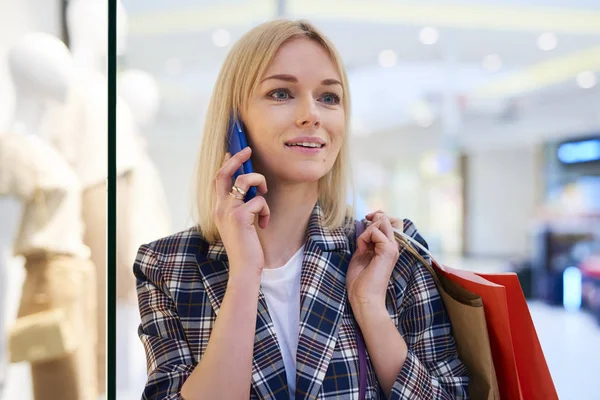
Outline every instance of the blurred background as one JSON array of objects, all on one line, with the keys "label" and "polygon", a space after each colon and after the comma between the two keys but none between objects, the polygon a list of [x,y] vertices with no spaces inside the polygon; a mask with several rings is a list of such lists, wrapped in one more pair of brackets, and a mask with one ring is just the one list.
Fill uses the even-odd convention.
[{"label": "blurred background", "polygon": [[[119,96],[119,216],[119,228],[127,240],[119,244],[118,333],[118,387],[120,399],[138,399],[145,381],[145,356],[135,332],[139,319],[130,267],[138,245],[189,227],[192,172],[200,141],[205,112],[216,75],[231,45],[253,26],[276,17],[305,18],[317,25],[337,46],[349,72],[352,101],[351,144],[358,217],[380,208],[392,215],[413,220],[439,261],[454,267],[483,272],[518,272],[560,399],[590,399],[596,397],[595,374],[600,368],[600,13],[600,3],[593,0],[427,0],[413,1],[219,0],[121,0],[118,60]],[[0,28],[0,131],[11,126],[16,103],[14,85],[5,60],[12,45],[28,32],[45,32],[63,40],[76,56],[72,41],[77,34],[67,21],[69,3],[106,3],[100,0],[0,0],[5,21]],[[25,274],[22,260],[8,252],[2,264],[0,307],[4,333],[14,324]],[[33,399],[28,363],[0,363],[0,399]],[[0,226],[4,248],[9,249],[15,233],[4,226],[18,226],[17,202],[1,201],[0,210],[15,222]],[[69,112],[70,119],[86,113],[65,102],[44,127]],[[52,145],[60,147],[44,129],[39,129]],[[137,216],[155,214],[152,222]],[[2,358],[8,360],[6,340]]]}]

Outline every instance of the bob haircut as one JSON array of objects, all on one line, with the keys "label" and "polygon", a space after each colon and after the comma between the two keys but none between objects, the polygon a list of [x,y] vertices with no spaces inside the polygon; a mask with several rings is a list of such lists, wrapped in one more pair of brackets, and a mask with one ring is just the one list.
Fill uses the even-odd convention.
[{"label": "bob haircut", "polygon": [[279,48],[288,41],[303,38],[315,41],[326,50],[337,69],[342,80],[343,94],[342,105],[345,111],[345,130],[344,139],[337,158],[331,170],[319,180],[319,203],[324,217],[322,223],[325,228],[332,229],[342,227],[346,230],[350,229],[348,217],[352,214],[353,207],[347,205],[348,190],[352,189],[352,203],[355,195],[351,183],[348,136],[350,116],[350,100],[347,74],[341,58],[331,42],[312,25],[308,21],[274,20],[262,24],[252,29],[236,42],[226,58],[216,81],[207,110],[199,155],[196,165],[195,178],[195,198],[197,227],[206,241],[212,243],[221,238],[213,218],[216,195],[213,182],[218,171],[223,164],[228,147],[228,126],[231,115],[235,118],[239,118]]}]

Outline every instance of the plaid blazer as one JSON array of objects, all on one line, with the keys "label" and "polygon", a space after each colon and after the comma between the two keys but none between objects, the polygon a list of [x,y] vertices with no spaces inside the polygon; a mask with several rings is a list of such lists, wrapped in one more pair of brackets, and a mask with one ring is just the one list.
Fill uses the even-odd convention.
[{"label": "plaid blazer", "polygon": [[[214,322],[227,287],[228,275],[227,257],[222,242],[208,244],[196,230],[188,230],[140,247],[134,267],[141,319],[138,333],[146,350],[148,378],[142,399],[181,399],[180,389],[205,352]],[[354,233],[341,229],[328,230],[321,225],[322,213],[317,203],[310,219],[301,272],[301,309],[296,374],[296,399],[358,399],[359,389],[357,338],[357,325],[348,303],[345,276],[354,246]],[[391,395],[391,399],[466,399],[468,395],[468,380],[466,368],[458,358],[447,313],[431,275],[408,251],[402,251],[388,286],[386,307],[408,346],[408,356],[396,380]],[[262,291],[259,295],[251,386],[251,399],[289,399],[284,363]],[[366,399],[384,399],[373,367],[367,354],[368,371]],[[404,231],[426,245],[410,220],[404,220]]]}]

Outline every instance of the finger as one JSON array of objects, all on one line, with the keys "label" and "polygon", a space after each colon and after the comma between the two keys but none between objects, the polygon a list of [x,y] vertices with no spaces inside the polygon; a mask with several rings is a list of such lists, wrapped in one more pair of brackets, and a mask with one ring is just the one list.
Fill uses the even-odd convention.
[{"label": "finger", "polygon": [[393,242],[395,240],[394,235],[394,231],[390,221],[389,217],[384,214],[377,214],[375,217],[375,222],[379,223],[378,227],[385,235],[388,239],[389,240]]},{"label": "finger", "polygon": [[222,196],[226,196],[230,192],[232,181],[232,176],[234,175],[235,171],[239,169],[241,165],[251,157],[252,152],[250,148],[246,146],[246,148],[227,159],[217,173],[216,178],[215,176],[217,193]]},{"label": "finger", "polygon": [[380,220],[381,220],[382,217],[386,216],[386,214],[382,212],[376,212],[371,216],[372,222],[376,222]]},{"label": "finger", "polygon": [[[362,237],[365,239],[366,243],[371,244],[373,244],[371,233],[372,230],[380,230],[381,221],[377,221],[370,224],[369,224],[367,228],[359,238]],[[388,242],[387,238],[386,236],[386,239]]]},{"label": "finger", "polygon": [[401,247],[400,242],[396,241],[396,236],[394,230],[389,222],[389,219],[382,216],[377,221],[372,223],[370,226],[373,226],[380,230],[386,238],[388,243],[393,243],[399,251]]},{"label": "finger", "polygon": [[[225,153],[222,163],[221,164],[222,167],[231,157],[231,154],[228,152]],[[213,185],[215,190],[217,190],[217,182],[218,180],[216,176],[214,180],[213,178]]]},{"label": "finger", "polygon": [[387,258],[394,259],[394,263],[397,261],[399,254],[400,247],[398,242],[393,238],[390,242],[390,240],[381,229],[381,225],[383,225],[383,221],[379,221],[379,223],[373,223],[373,230],[369,232],[367,237],[365,237],[365,247],[371,247],[374,253]]},{"label": "finger", "polygon": [[[391,217],[392,216],[388,216],[389,219],[392,226],[393,227],[397,229],[403,229],[403,219]],[[379,210],[377,211],[366,215],[366,219],[371,221],[375,221],[380,217],[383,215],[386,215],[383,211]]]},{"label": "finger", "polygon": [[359,236],[357,244],[357,250],[363,252],[370,248],[371,246],[376,247],[382,245],[389,245],[390,242],[386,235],[379,229],[379,226],[374,223],[361,235]]},{"label": "finger", "polygon": [[383,214],[385,213],[381,210],[377,210],[377,211],[372,212],[368,214],[365,216],[367,220],[373,220],[373,218],[376,214],[380,214],[379,213]]},{"label": "finger", "polygon": [[246,192],[250,189],[250,187],[256,186],[259,192],[263,194],[267,193],[268,190],[265,176],[261,174],[257,173],[249,173],[238,176],[235,182],[235,186],[241,189]]},{"label": "finger", "polygon": [[383,212],[377,211],[371,216],[373,223],[379,222],[383,221],[380,226],[380,230],[387,236],[390,241],[394,241],[394,232],[392,223],[389,217]]},{"label": "finger", "polygon": [[403,220],[398,218],[394,218],[390,217],[390,220],[392,227],[402,230],[403,228]]},{"label": "finger", "polygon": [[257,196],[252,199],[246,203],[242,206],[245,210],[254,214],[258,217],[258,224],[261,229],[265,229],[268,224],[270,216],[270,209],[267,203],[265,198],[261,196]]}]

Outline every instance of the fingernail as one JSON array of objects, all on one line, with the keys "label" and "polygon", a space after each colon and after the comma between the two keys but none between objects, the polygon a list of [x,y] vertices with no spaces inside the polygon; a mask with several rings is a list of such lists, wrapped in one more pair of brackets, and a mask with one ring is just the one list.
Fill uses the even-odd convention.
[{"label": "fingernail", "polygon": [[251,150],[250,149],[249,147],[245,147],[242,151],[242,152],[247,153]]}]

